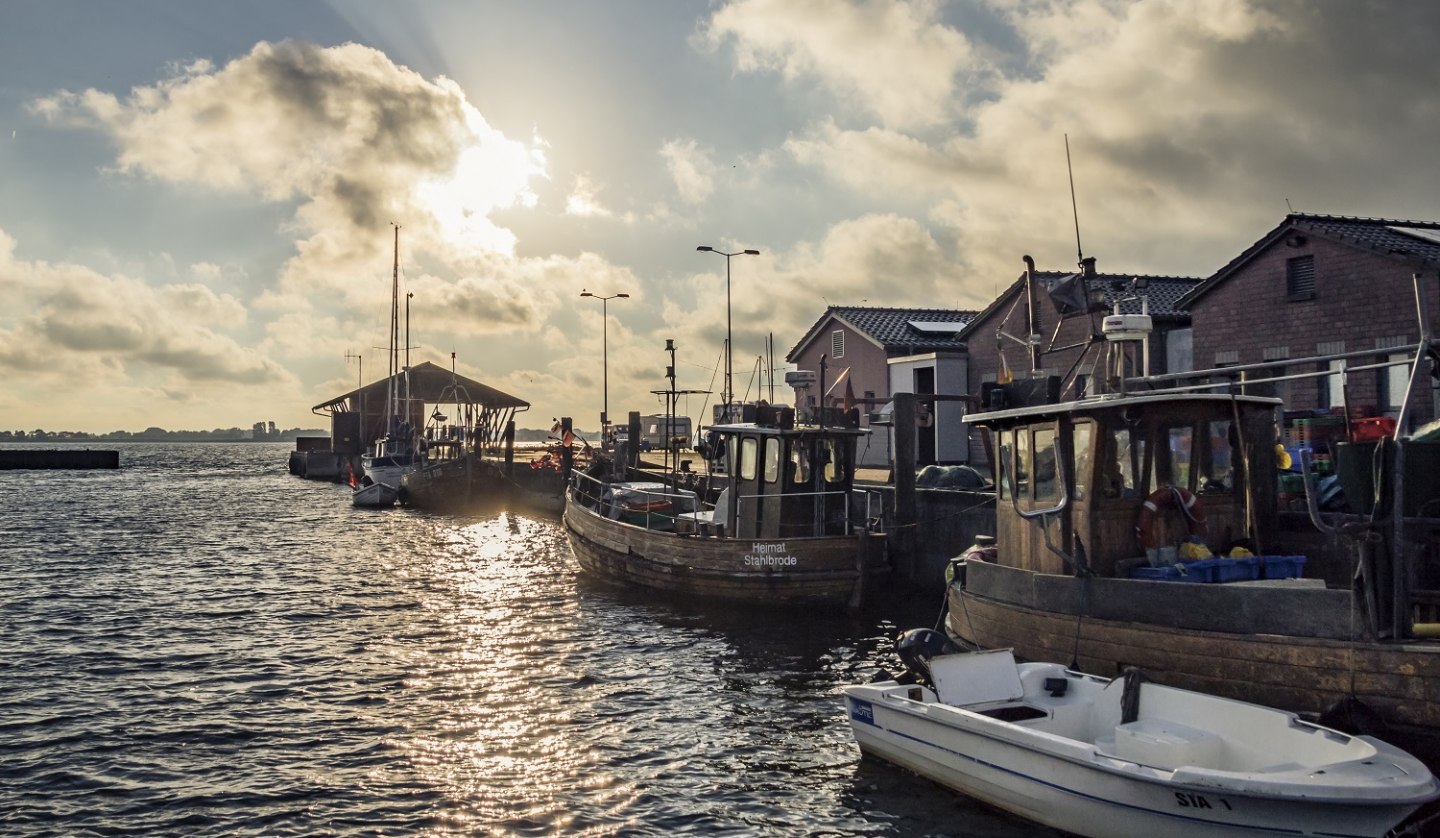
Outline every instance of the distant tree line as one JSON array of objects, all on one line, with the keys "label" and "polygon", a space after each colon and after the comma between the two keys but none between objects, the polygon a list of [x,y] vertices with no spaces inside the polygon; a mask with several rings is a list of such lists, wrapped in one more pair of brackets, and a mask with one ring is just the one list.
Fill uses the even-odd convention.
[{"label": "distant tree line", "polygon": [[139,432],[118,430],[99,434],[75,431],[18,430],[14,431],[0,430],[0,442],[133,441],[247,441],[292,442],[298,437],[330,436],[328,432],[320,429],[279,429],[272,422],[256,424],[247,430],[236,427],[203,431],[181,430],[172,431],[157,427],[151,427]]}]

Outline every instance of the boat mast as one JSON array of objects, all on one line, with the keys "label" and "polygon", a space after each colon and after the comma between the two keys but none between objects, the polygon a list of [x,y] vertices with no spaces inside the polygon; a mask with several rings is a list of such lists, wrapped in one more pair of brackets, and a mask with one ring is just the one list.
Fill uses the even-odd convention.
[{"label": "boat mast", "polygon": [[391,222],[394,229],[394,250],[392,276],[392,296],[389,347],[387,394],[387,436],[393,439],[394,431],[394,403],[396,399],[396,377],[398,373],[398,353],[399,321],[398,298],[398,238],[400,225]]}]

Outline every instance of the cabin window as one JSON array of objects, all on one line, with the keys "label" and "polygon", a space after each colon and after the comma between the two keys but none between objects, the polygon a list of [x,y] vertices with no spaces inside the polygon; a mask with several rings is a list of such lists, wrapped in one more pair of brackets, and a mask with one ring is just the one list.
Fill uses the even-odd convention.
[{"label": "cabin window", "polygon": [[1056,431],[1052,428],[1036,429],[1033,436],[1034,448],[1034,479],[1036,500],[1055,500],[1059,497],[1057,471]]},{"label": "cabin window", "polygon": [[1166,428],[1166,445],[1162,463],[1157,456],[1155,486],[1168,485],[1189,489],[1193,451],[1194,429],[1190,425]]},{"label": "cabin window", "polygon": [[764,439],[764,465],[763,476],[764,482],[772,484],[779,480],[779,476],[781,457],[781,439],[772,437]]},{"label": "cabin window", "polygon": [[1118,428],[1110,432],[1107,447],[1103,457],[1102,492],[1107,497],[1136,498],[1138,494],[1136,479],[1139,468],[1138,464],[1143,461],[1143,450],[1143,444],[1137,445],[1138,440],[1133,440],[1131,431],[1127,428]]},{"label": "cabin window", "polygon": [[796,439],[791,444],[790,460],[792,464],[791,478],[794,485],[808,485],[810,481],[810,445],[808,440]]},{"label": "cabin window", "polygon": [[844,447],[839,440],[832,440],[824,442],[826,455],[825,460],[825,480],[830,483],[840,483],[847,479],[848,465],[846,461]]},{"label": "cabin window", "polygon": [[1208,422],[1208,451],[1201,461],[1203,465],[1199,478],[1198,490],[1202,493],[1229,492],[1234,486],[1232,424],[1229,419]]},{"label": "cabin window", "polygon": [[1072,427],[1072,437],[1074,456],[1073,495],[1076,500],[1083,500],[1087,495],[1087,487],[1091,479],[1090,468],[1092,454],[1091,449],[1094,436],[1094,423],[1086,421],[1078,423]]},{"label": "cabin window", "polygon": [[753,480],[757,477],[758,455],[758,440],[753,437],[743,437],[740,444],[739,475],[742,480]]},{"label": "cabin window", "polygon": [[1010,431],[998,431],[996,435],[996,458],[999,463],[998,472],[998,500],[1009,500],[1011,496],[1011,488],[1013,476],[1013,460],[1012,437]]},{"label": "cabin window", "polygon": [[1030,442],[1028,433],[1023,430],[1015,432],[1015,452],[1013,461],[1015,476],[1014,490],[1018,498],[1026,499],[1030,497]]}]

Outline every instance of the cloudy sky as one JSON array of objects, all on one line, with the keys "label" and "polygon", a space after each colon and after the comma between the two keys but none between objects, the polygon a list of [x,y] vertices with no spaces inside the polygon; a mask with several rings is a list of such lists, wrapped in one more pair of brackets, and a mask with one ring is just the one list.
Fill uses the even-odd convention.
[{"label": "cloudy sky", "polygon": [[[1349,0],[895,0],[507,0],[190,2],[186,0],[0,0],[0,428],[94,431],[324,424],[309,408],[386,369],[394,226],[400,225],[401,293],[410,293],[411,358],[445,364],[534,404],[521,427],[542,427],[564,414],[593,429],[602,403],[602,343],[608,343],[610,414],[660,411],[667,338],[676,341],[680,388],[718,391],[726,316],[726,259],[695,247],[762,252],[731,259],[736,391],[745,394],[769,333],[782,356],[830,304],[980,308],[1017,275],[1027,252],[1046,270],[1071,270],[1077,258],[1064,140],[1068,136],[1083,247],[1103,271],[1207,276],[1280,221],[1287,210],[1440,221],[1440,101],[1432,46],[1440,39],[1440,4]],[[608,341],[602,341],[601,303],[580,292],[631,295],[608,303]],[[702,396],[681,406],[699,416]]]}]

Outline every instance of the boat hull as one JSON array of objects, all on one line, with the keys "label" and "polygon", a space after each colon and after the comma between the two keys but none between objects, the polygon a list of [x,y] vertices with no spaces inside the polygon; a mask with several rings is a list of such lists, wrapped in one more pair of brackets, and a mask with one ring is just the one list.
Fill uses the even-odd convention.
[{"label": "boat hull", "polygon": [[1123,773],[1125,763],[1107,767],[1108,758],[1081,743],[1057,737],[1033,738],[1015,726],[968,714],[930,712],[934,705],[882,699],[878,690],[865,687],[846,688],[846,700],[851,729],[862,752],[908,769],[945,786],[1038,823],[1084,836],[1151,838],[1158,835],[1204,836],[1277,835],[1381,836],[1415,810],[1419,803],[1385,803],[1373,805],[1299,797],[1290,799],[1249,796],[1161,781],[1144,781]]},{"label": "boat hull", "polygon": [[1352,612],[1349,591],[1334,590],[1071,577],[1037,573],[986,563],[970,563],[948,592],[946,627],[952,636],[984,648],[1012,647],[1018,657],[1031,660],[1076,660],[1081,670],[1109,678],[1136,666],[1162,683],[1308,714],[1321,714],[1343,699],[1357,697],[1389,724],[1440,729],[1440,644],[1430,641],[1383,643],[1351,638]]},{"label": "boat hull", "polygon": [[573,554],[582,569],[593,575],[624,584],[679,594],[763,604],[822,604],[836,606],[858,604],[868,577],[884,572],[882,539],[863,533],[841,536],[782,539],[732,539],[652,530],[603,517],[581,503],[567,503],[563,517]]},{"label": "boat hull", "polygon": [[352,504],[357,507],[374,508],[388,508],[395,504],[399,495],[399,489],[387,483],[373,483],[353,491]]}]

